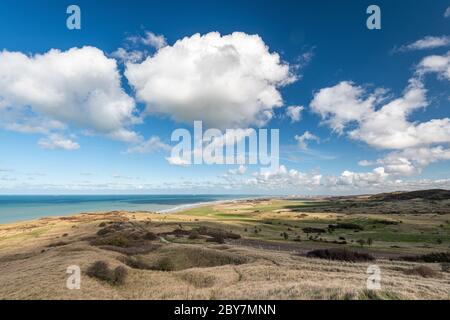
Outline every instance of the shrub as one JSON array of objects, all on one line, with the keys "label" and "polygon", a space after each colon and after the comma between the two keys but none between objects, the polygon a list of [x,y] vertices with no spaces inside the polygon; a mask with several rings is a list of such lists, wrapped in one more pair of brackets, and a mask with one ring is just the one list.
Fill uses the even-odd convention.
[{"label": "shrub", "polygon": [[52,243],[46,246],[49,247],[55,247],[64,246],[68,244],[68,243],[63,241],[59,241],[59,242]]},{"label": "shrub", "polygon": [[97,278],[101,280],[108,281],[110,281],[110,271],[109,267],[107,263],[103,261],[98,261],[93,264],[87,269],[87,274],[88,276]]},{"label": "shrub", "polygon": [[124,284],[125,280],[127,276],[127,270],[123,266],[119,266],[112,270],[111,270],[106,262],[102,261],[98,261],[93,264],[87,269],[87,275],[91,277],[99,279],[103,281],[106,281],[112,284],[119,285]]},{"label": "shrub", "polygon": [[445,263],[445,262],[450,263],[450,252],[433,252],[431,253],[422,255],[410,256],[406,256],[400,257],[400,261],[401,260],[416,262],[421,262],[434,263],[438,262]]},{"label": "shrub", "polygon": [[305,233],[325,233],[326,231],[325,229],[319,228],[310,227],[307,227],[302,229],[302,231]]},{"label": "shrub", "polygon": [[198,232],[199,231],[193,230],[192,230],[189,235],[188,239],[193,240],[199,239],[200,237],[200,236]]},{"label": "shrub", "polygon": [[117,285],[121,285],[125,283],[125,280],[128,274],[128,272],[126,268],[122,266],[119,266],[115,268],[112,275],[113,279],[113,283]]},{"label": "shrub", "polygon": [[426,278],[431,277],[435,277],[437,276],[437,272],[431,268],[430,267],[421,265],[422,266],[418,266],[411,269],[405,270],[405,274],[412,275],[417,275]]},{"label": "shrub", "polygon": [[348,250],[344,249],[333,248],[331,249],[319,249],[313,250],[307,253],[307,257],[334,260],[351,262],[368,261],[372,261],[376,259],[373,256],[367,253],[362,253]]},{"label": "shrub", "polygon": [[121,261],[130,267],[134,269],[147,270],[153,269],[152,268],[152,266],[138,257],[125,257],[120,259]]},{"label": "shrub", "polygon": [[175,266],[171,259],[167,257],[165,257],[160,259],[150,268],[154,270],[165,271],[171,271],[175,270]]},{"label": "shrub", "polygon": [[94,245],[108,245],[120,247],[126,247],[130,246],[130,241],[128,238],[121,234],[116,234],[100,239],[95,239],[93,242]]},{"label": "shrub", "polygon": [[159,238],[152,232],[147,232],[143,237],[143,239],[148,240],[156,240]]},{"label": "shrub", "polygon": [[216,228],[211,228],[203,226],[196,229],[199,234],[202,235],[206,235],[211,237],[220,236],[225,239],[239,239],[242,237],[238,234],[237,234],[220,229]]},{"label": "shrub", "polygon": [[214,235],[212,238],[212,241],[216,242],[220,244],[224,244],[225,243],[225,239],[224,238],[221,234],[216,234],[218,235]]},{"label": "shrub", "polygon": [[343,229],[356,230],[361,231],[365,229],[361,226],[357,224],[351,223],[338,223],[336,224],[329,225],[329,227],[328,228],[332,230],[337,229]]},{"label": "shrub", "polygon": [[102,228],[105,227],[106,227],[106,222],[102,222],[97,226]]},{"label": "shrub", "polygon": [[103,228],[97,231],[97,235],[102,236],[107,234],[113,231],[114,231],[114,230],[108,227],[104,227],[106,228]]}]

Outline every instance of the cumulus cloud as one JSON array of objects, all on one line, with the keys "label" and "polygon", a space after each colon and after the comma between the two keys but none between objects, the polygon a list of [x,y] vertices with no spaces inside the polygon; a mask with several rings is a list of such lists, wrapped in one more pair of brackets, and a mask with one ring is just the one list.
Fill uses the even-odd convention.
[{"label": "cumulus cloud", "polygon": [[421,173],[424,167],[436,162],[450,160],[450,149],[440,146],[434,147],[409,148],[399,151],[395,151],[390,153],[384,157],[376,160],[376,161],[364,161],[369,165],[382,165],[387,173],[394,175],[401,175],[408,176]]},{"label": "cumulus cloud", "polygon": [[137,98],[147,104],[146,112],[167,115],[175,121],[191,123],[192,121],[202,119],[207,126],[222,128],[231,127],[245,127],[251,125],[261,126],[272,118],[274,108],[284,105],[278,87],[294,82],[296,78],[291,72],[288,64],[282,62],[278,54],[269,52],[269,48],[258,35],[250,35],[240,32],[222,36],[217,31],[203,35],[198,34],[178,40],[173,46],[165,46],[141,63],[127,63],[125,74],[129,82],[135,90]]},{"label": "cumulus cloud", "polygon": [[363,88],[349,81],[343,81],[334,86],[321,89],[313,95],[314,97],[310,104],[310,107],[313,112],[318,113],[327,124],[335,131],[342,134],[344,128],[348,123],[361,120],[367,113],[372,112],[373,106],[377,99],[376,95],[371,95],[365,98],[365,92]]},{"label": "cumulus cloud", "polygon": [[448,46],[450,45],[450,37],[448,36],[427,36],[407,45],[404,45],[397,49],[394,49],[394,51],[399,51],[399,52],[419,50],[431,49]]},{"label": "cumulus cloud", "polygon": [[127,149],[126,153],[138,153],[143,154],[150,153],[158,151],[168,151],[172,148],[167,144],[161,141],[160,137],[156,136],[152,136],[151,138]]},{"label": "cumulus cloud", "polygon": [[304,107],[302,106],[290,106],[286,108],[286,115],[290,118],[292,123],[297,122],[299,122],[301,119],[301,114],[304,109]]},{"label": "cumulus cloud", "polygon": [[47,149],[51,149],[76,150],[80,148],[80,145],[76,142],[57,134],[52,134],[45,138],[41,139],[38,141],[38,145],[42,148]]},{"label": "cumulus cloud", "polygon": [[345,81],[333,87],[322,89],[316,94],[310,105],[313,111],[320,114],[325,121],[336,131],[342,132],[346,125],[353,122],[358,126],[347,134],[353,139],[363,141],[376,148],[391,149],[400,149],[432,144],[450,142],[450,118],[434,119],[424,122],[411,122],[407,119],[413,111],[427,106],[426,91],[421,81],[417,79],[411,79],[402,96],[387,103],[376,109],[376,102],[380,101],[378,93],[368,94],[360,87]]},{"label": "cumulus cloud", "polygon": [[[44,54],[39,54],[28,56],[20,52],[1,51],[0,56],[0,112],[8,117],[9,128],[24,131],[36,117],[45,119],[49,125],[40,131],[51,131],[55,125],[61,126],[66,124],[80,128],[92,133],[96,133],[127,140],[137,140],[137,135],[133,132],[128,130],[127,126],[136,122],[134,100],[123,91],[119,74],[115,60],[107,58],[101,50],[93,47],[83,47],[62,51],[53,49]],[[19,123],[25,119],[25,123]]]},{"label": "cumulus cloud", "polygon": [[321,89],[315,94],[310,106],[312,111],[320,115],[324,121],[334,130],[342,134],[346,128],[349,137],[355,140],[362,141],[375,148],[392,150],[387,155],[374,161],[363,160],[358,163],[362,166],[371,166],[378,165],[388,177],[409,176],[421,173],[424,167],[436,162],[450,160],[450,150],[444,146],[450,144],[450,118],[446,117],[424,121],[411,121],[410,118],[414,111],[427,107],[430,103],[426,98],[427,91],[423,85],[424,76],[429,73],[437,74],[438,78],[444,80],[450,80],[450,52],[444,55],[433,55],[423,58],[416,67],[414,77],[410,79],[408,85],[400,97],[393,99],[388,99],[379,88],[371,93],[362,87],[348,81],[344,81],[332,87]]},{"label": "cumulus cloud", "polygon": [[417,74],[422,75],[428,73],[437,73],[439,78],[450,80],[450,51],[445,55],[433,55],[425,57],[419,64],[417,70]]},{"label": "cumulus cloud", "polygon": [[320,141],[319,137],[316,136],[308,131],[305,131],[301,136],[295,135],[295,137],[294,137],[300,149],[305,150],[309,149],[308,148],[308,141],[314,141],[318,142]]}]

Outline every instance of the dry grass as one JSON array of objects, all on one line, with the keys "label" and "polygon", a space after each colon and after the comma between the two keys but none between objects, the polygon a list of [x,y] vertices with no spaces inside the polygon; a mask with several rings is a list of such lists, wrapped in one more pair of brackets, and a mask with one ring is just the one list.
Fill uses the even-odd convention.
[{"label": "dry grass", "polygon": [[[226,244],[219,245],[202,239],[189,239],[189,235],[176,235],[172,233],[181,223],[186,231],[205,226],[212,228],[222,227],[226,234],[242,234],[244,227],[235,220],[216,224],[217,219],[206,214],[197,216],[190,214],[176,213],[168,215],[140,213],[113,212],[102,214],[84,214],[71,217],[42,219],[35,221],[0,226],[0,299],[450,299],[450,273],[437,271],[440,264],[426,263],[436,272],[434,277],[424,277],[404,272],[420,266],[414,262],[379,258],[374,262],[351,262],[313,259],[286,251],[278,251],[273,248],[259,248],[240,245],[226,238]],[[237,215],[247,210],[250,215],[261,219],[289,217],[286,221],[305,219],[305,217],[293,218],[291,211],[273,212],[280,209],[270,201],[237,203],[231,214]],[[126,281],[117,286],[87,275],[88,270],[92,263],[100,260],[106,262],[110,271],[120,267],[127,272]],[[380,267],[382,274],[382,291],[371,291],[366,289],[367,267],[374,263]],[[71,265],[79,265],[82,271],[81,290],[66,289],[67,268]],[[124,223],[127,228],[97,235],[100,228],[107,228],[111,222]],[[147,231],[156,235],[165,234],[168,244],[150,236],[146,239]],[[231,204],[220,204],[213,210],[231,211]],[[308,213],[307,220],[313,217],[324,218],[320,213]],[[170,268],[160,267],[164,258],[172,264]],[[127,240],[115,242],[117,233],[121,234]],[[56,245],[65,233],[64,245]],[[212,237],[201,229],[198,235]],[[129,238],[131,234],[140,234],[141,238]],[[335,214],[326,213],[327,219]],[[167,269],[162,271],[153,269]]]}]

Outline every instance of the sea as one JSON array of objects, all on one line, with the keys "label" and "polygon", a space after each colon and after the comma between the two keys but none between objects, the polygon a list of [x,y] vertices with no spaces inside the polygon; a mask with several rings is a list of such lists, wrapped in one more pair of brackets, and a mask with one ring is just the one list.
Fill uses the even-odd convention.
[{"label": "sea", "polygon": [[251,195],[211,195],[206,195],[0,195],[0,224],[30,220],[44,217],[69,215],[87,212],[100,212],[120,210],[131,211],[137,211],[168,212],[212,202],[249,198],[256,197]]}]

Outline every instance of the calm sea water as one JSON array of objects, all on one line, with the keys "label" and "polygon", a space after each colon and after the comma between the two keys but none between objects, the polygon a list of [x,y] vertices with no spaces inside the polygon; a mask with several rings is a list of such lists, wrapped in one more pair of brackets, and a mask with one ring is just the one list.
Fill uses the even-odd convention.
[{"label": "calm sea water", "polygon": [[50,216],[69,215],[84,212],[95,212],[119,210],[136,211],[160,211],[173,209],[181,206],[207,202],[243,198],[250,196],[228,195],[57,195],[53,196],[49,195],[0,195],[0,223],[14,222],[27,220]]}]

